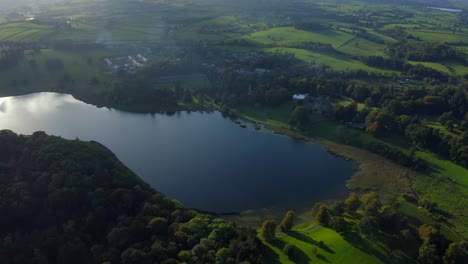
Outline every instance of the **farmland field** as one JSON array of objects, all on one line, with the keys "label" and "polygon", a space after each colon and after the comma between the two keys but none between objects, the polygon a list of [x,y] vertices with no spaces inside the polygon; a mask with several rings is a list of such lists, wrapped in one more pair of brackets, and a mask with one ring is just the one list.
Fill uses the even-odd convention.
[{"label": "farmland field", "polygon": [[286,45],[297,44],[305,42],[319,42],[331,45],[336,48],[352,38],[354,37],[351,34],[339,31],[327,29],[314,32],[300,30],[290,27],[280,27],[262,31],[256,32],[251,34],[247,36],[243,36],[242,39],[244,39],[252,42],[252,43],[268,45]]},{"label": "farmland field", "polygon": [[276,47],[272,48],[265,49],[265,51],[273,53],[278,52],[288,53],[292,53],[299,59],[305,62],[314,64],[315,65],[323,64],[328,65],[338,70],[349,70],[362,69],[367,70],[373,72],[392,72],[368,66],[361,62],[350,58],[345,56],[334,54],[328,54],[315,52],[302,49],[288,48]]},{"label": "farmland field", "polygon": [[41,40],[47,36],[48,34],[52,33],[52,26],[43,25],[45,26],[28,23],[16,23],[14,24],[10,24],[0,25],[0,41],[32,42]]}]

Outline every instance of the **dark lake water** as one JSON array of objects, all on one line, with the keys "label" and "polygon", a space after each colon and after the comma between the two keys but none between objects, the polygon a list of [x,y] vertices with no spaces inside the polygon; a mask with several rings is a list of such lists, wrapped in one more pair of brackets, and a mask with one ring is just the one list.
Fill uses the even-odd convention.
[{"label": "dark lake water", "polygon": [[288,137],[276,135],[264,130],[258,132],[252,128],[243,129],[233,122],[222,117],[220,113],[181,112],[170,116],[162,114],[138,114],[97,107],[81,102],[68,95],[52,93],[37,93],[24,96],[0,98],[0,129],[9,129],[22,134],[30,134],[36,131],[41,131],[71,139],[94,140],[103,144],[113,151],[121,161],[157,190],[162,192],[190,207],[221,212],[263,208],[288,203],[308,203],[312,206],[314,202],[344,189],[345,181],[351,177],[354,163],[331,155],[324,148],[317,144],[296,141]]}]

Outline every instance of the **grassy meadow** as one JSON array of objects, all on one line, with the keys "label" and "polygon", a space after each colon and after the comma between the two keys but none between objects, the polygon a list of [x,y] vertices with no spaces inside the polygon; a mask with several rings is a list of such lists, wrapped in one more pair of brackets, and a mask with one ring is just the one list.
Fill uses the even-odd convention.
[{"label": "grassy meadow", "polygon": [[[415,263],[411,256],[399,250],[390,250],[386,244],[382,243],[383,238],[379,237],[367,237],[354,232],[347,236],[342,236],[335,231],[321,226],[314,222],[311,222],[295,226],[292,231],[285,234],[277,234],[277,241],[271,242],[263,241],[266,246],[267,263],[370,263],[388,263],[389,258],[399,263]],[[290,244],[296,247],[294,257],[290,258],[282,252],[282,250],[285,244]],[[355,229],[356,222],[350,219],[346,220]],[[317,252],[314,254],[312,248],[316,248]]]}]

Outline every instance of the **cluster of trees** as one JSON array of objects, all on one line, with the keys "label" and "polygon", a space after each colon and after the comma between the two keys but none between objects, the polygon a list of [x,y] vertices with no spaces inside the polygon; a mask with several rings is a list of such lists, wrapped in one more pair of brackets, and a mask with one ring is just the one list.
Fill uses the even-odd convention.
[{"label": "cluster of trees", "polygon": [[351,224],[344,219],[358,219],[357,227],[360,233],[372,236],[381,233],[385,234],[388,239],[386,242],[390,248],[398,248],[409,243],[414,244],[420,244],[418,259],[421,263],[447,263],[462,263],[466,262],[468,255],[468,242],[454,243],[449,241],[439,233],[439,227],[426,224],[421,225],[419,230],[414,230],[406,217],[396,212],[389,206],[384,206],[380,200],[379,195],[374,192],[364,194],[360,197],[355,193],[351,193],[349,197],[344,201],[340,201],[334,204],[330,209],[323,204],[316,204],[313,210],[316,220],[322,224],[335,230],[345,236],[351,231]]},{"label": "cluster of trees", "polygon": [[[400,249],[407,251],[412,248],[403,248],[406,244],[420,245],[419,252],[408,252],[417,256],[419,261],[424,264],[441,263],[447,264],[458,263],[465,263],[468,257],[468,242],[464,241],[457,243],[451,242],[441,235],[439,231],[439,227],[426,224],[421,225],[418,230],[414,228],[414,223],[409,221],[407,217],[395,211],[392,206],[384,205],[381,201],[379,195],[375,192],[364,193],[361,197],[355,193],[351,193],[346,200],[337,202],[331,207],[321,203],[317,203],[312,210],[314,220],[318,222],[323,226],[333,229],[344,237],[354,237],[357,235],[365,235],[372,238],[373,237],[387,244],[390,249]],[[276,240],[277,226],[273,220],[266,220],[263,224],[260,234],[266,241],[272,243]],[[286,233],[291,231],[294,224],[294,211],[288,211],[279,225],[280,231]],[[287,244],[283,247],[283,252],[290,257],[294,256],[295,246]],[[423,202],[430,207],[429,202]]]},{"label": "cluster of trees", "polygon": [[332,45],[327,43],[327,44],[319,42],[318,42],[308,41],[310,42],[305,42],[298,44],[288,45],[288,47],[294,48],[298,48],[307,50],[311,51],[326,52],[331,53],[331,52],[335,53],[339,53],[339,51],[335,49],[334,49]]},{"label": "cluster of trees", "polygon": [[[429,137],[416,137],[410,133],[415,126],[425,130],[439,138],[429,149],[466,167],[466,145],[463,140],[463,134],[466,129],[468,105],[468,87],[466,81],[421,65],[410,65],[400,58],[385,59],[378,56],[363,58],[367,63],[377,66],[399,69],[405,73],[404,77],[390,74],[386,75],[371,73],[362,70],[338,71],[326,67],[305,65],[287,54],[277,53],[275,54],[261,54],[260,59],[255,58],[250,61],[249,67],[253,69],[260,67],[268,69],[265,73],[257,75],[246,75],[234,70],[246,65],[243,61],[234,62],[231,68],[220,74],[215,74],[211,77],[216,88],[211,94],[219,104],[235,108],[243,105],[276,107],[292,100],[291,96],[296,93],[306,93],[312,96],[326,96],[332,98],[345,96],[356,101],[347,106],[335,105],[334,114],[337,120],[354,123],[358,127],[365,123],[365,131],[377,137],[396,134],[417,146],[428,149],[429,145],[419,144],[421,140],[429,142]],[[412,168],[424,169],[426,165],[412,155],[379,143],[362,141],[356,138],[346,137],[343,142],[365,148]],[[448,127],[453,128],[452,134],[428,126],[422,117],[440,115],[448,112],[452,113]],[[305,105],[291,108],[290,126],[301,129],[307,128],[309,119]],[[357,103],[363,103],[366,107],[357,111]]]},{"label": "cluster of trees", "polygon": [[30,136],[19,136],[10,131],[0,131],[0,207],[0,259],[2,263],[10,264],[17,263],[129,263],[239,263],[245,261],[252,263],[262,263],[261,245],[256,236],[256,231],[250,228],[238,228],[234,224],[184,207],[179,203],[155,191],[120,163],[112,153],[101,145],[95,142],[70,141],[37,132]]},{"label": "cluster of trees", "polygon": [[388,44],[387,49],[388,54],[393,57],[409,60],[418,61],[431,61],[435,62],[450,59],[460,60],[465,63],[463,56],[460,56],[457,51],[447,45],[436,42],[416,41],[404,41],[392,44]]},{"label": "cluster of trees", "polygon": [[52,59],[47,59],[45,63],[46,67],[49,72],[56,72],[60,71],[64,69],[64,64],[62,60],[58,58],[54,58]]},{"label": "cluster of trees", "polygon": [[308,31],[316,31],[321,30],[327,28],[319,22],[317,21],[313,21],[311,22],[299,22],[294,25],[295,28],[298,29]]},{"label": "cluster of trees", "polygon": [[427,224],[423,224],[419,229],[419,237],[422,242],[422,244],[419,248],[418,260],[422,263],[432,264],[436,264],[441,263],[448,264],[465,263],[467,260],[468,242],[464,241],[460,243],[451,242],[446,248],[445,246],[446,242],[440,233],[439,227]]},{"label": "cluster of trees", "polygon": [[[377,137],[393,134],[399,135],[405,138],[415,146],[430,150],[463,166],[467,167],[468,153],[467,137],[468,117],[466,113],[468,108],[468,91],[463,87],[434,87],[430,89],[409,89],[401,91],[390,88],[372,88],[361,85],[350,85],[343,91],[344,95],[365,103],[366,108],[361,111],[357,111],[355,102],[345,107],[339,105],[335,106],[334,113],[336,119],[346,121],[365,122],[367,132]],[[425,167],[413,154],[408,155],[384,145],[364,142],[350,142],[356,145],[369,149],[399,162],[404,165],[421,169]],[[446,127],[443,129],[430,127],[418,116],[422,115],[440,115],[439,121]],[[443,131],[447,129],[450,133]]]},{"label": "cluster of trees", "polygon": [[1,50],[0,59],[0,69],[4,70],[7,69],[15,67],[20,61],[24,56],[24,50],[21,48],[18,48],[14,49],[3,49]]}]

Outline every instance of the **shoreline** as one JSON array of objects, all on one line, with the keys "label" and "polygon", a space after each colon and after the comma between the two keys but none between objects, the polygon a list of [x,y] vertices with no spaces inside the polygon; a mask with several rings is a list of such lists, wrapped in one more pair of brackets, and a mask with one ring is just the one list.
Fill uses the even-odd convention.
[{"label": "shoreline", "polygon": [[[253,123],[262,125],[276,134],[287,136],[299,140],[316,143],[325,148],[326,151],[332,155],[348,160],[354,161],[357,165],[350,178],[345,185],[349,191],[362,192],[371,190],[380,192],[384,196],[392,196],[396,194],[407,194],[411,196],[416,196],[412,188],[413,178],[418,173],[409,169],[397,164],[390,160],[377,154],[371,152],[367,150],[352,146],[334,142],[323,138],[316,138],[304,135],[302,132],[282,127],[270,125],[250,117],[243,115],[239,115],[239,117]],[[375,176],[373,181],[368,181],[374,174]],[[386,169],[390,168],[390,171],[386,170],[382,171],[380,168]],[[365,181],[371,182],[364,185]]]},{"label": "shoreline", "polygon": [[[389,195],[406,193],[411,195],[415,192],[410,188],[412,184],[411,175],[406,168],[402,169],[400,165],[395,164],[385,158],[369,152],[369,151],[350,146],[337,143],[325,139],[309,137],[298,131],[278,126],[269,125],[244,115],[240,115],[234,112],[237,117],[251,123],[260,124],[266,129],[276,134],[285,136],[307,142],[312,142],[318,144],[333,156],[339,157],[345,160],[352,160],[356,164],[349,179],[344,181],[343,190],[362,193],[370,190],[379,191],[384,199]],[[95,100],[88,96],[82,96],[72,91],[58,91],[55,89],[40,89],[46,87],[41,87],[34,89],[29,89],[24,87],[13,93],[0,92],[0,97],[27,95],[32,93],[49,92],[65,94],[69,94],[78,100],[85,102],[84,103],[91,104],[99,108],[105,107],[135,113],[143,113],[131,109],[115,108],[111,105],[105,104],[96,104]],[[378,170],[374,169],[376,164],[379,169],[382,163],[386,163],[384,167],[390,166],[392,171],[398,170],[403,171],[406,181],[398,180],[397,182],[405,188],[395,188],[393,187],[389,188],[389,183],[385,180],[392,179],[392,175],[385,174],[381,176],[379,181],[374,181],[368,179],[374,175],[379,175]],[[248,211],[248,217],[255,215],[262,215],[267,211],[271,213],[274,211],[279,211],[276,213],[282,214],[277,205],[270,208],[261,208]],[[193,110],[185,108],[176,109],[175,112],[182,111]],[[303,208],[305,213],[312,208],[313,204],[310,204],[309,208]],[[333,194],[333,198],[327,197],[328,201],[338,196]],[[238,215],[242,216],[244,212],[238,212]],[[228,212],[236,216],[237,212],[233,212]],[[169,113],[171,110],[158,112]],[[200,106],[199,110],[206,107]],[[221,212],[217,214],[227,213]],[[215,107],[216,110],[220,110]]]}]

